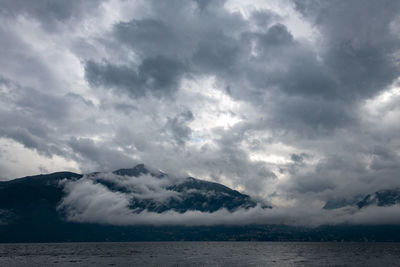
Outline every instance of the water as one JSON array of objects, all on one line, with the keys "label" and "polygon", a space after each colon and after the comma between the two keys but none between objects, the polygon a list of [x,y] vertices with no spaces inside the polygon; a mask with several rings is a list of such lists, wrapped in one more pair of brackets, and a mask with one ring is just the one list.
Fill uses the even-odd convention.
[{"label": "water", "polygon": [[137,243],[69,243],[47,244],[36,243],[30,244],[0,244],[0,266],[131,266],[260,266],[400,266],[400,243],[303,243],[281,242],[139,242]]}]

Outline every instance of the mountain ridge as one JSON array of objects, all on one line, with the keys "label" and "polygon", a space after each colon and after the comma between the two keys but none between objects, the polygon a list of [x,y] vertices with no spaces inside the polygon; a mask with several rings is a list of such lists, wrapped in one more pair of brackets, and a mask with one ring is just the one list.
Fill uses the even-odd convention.
[{"label": "mountain ridge", "polygon": [[[69,172],[60,172],[30,176],[0,182],[0,242],[69,242],[140,241],[176,241],[180,240],[203,241],[251,240],[266,241],[400,241],[400,225],[322,225],[317,227],[291,226],[283,224],[269,224],[241,225],[230,224],[190,225],[168,224],[163,225],[151,224],[127,224],[115,225],[105,222],[68,220],[70,209],[63,209],[61,204],[69,205],[74,202],[62,202],[73,197],[81,204],[76,211],[86,211],[86,207],[102,215],[101,210],[95,210],[108,205],[102,197],[117,197],[126,202],[128,211],[132,214],[147,214],[163,215],[172,216],[203,213],[209,215],[224,209],[225,213],[249,209],[258,203],[248,196],[223,185],[190,177],[177,178],[160,171],[150,170],[144,165],[137,168],[120,169],[113,172],[96,172],[85,174]],[[91,207],[98,199],[99,205]],[[74,195],[77,191],[81,189],[81,194]],[[165,192],[173,194],[165,196]],[[171,201],[164,201],[170,197]],[[118,185],[120,188],[111,188]]]},{"label": "mountain ridge", "polygon": [[384,189],[380,190],[364,195],[357,195],[350,199],[335,199],[327,201],[323,209],[333,209],[342,208],[348,206],[352,206],[356,207],[360,209],[365,208],[371,206],[386,207],[395,205],[400,203],[400,188],[396,188],[392,189]]},{"label": "mountain ridge", "polygon": [[[70,172],[60,172],[30,176],[0,182],[0,211],[16,215],[9,217],[20,221],[28,218],[32,222],[41,219],[33,214],[37,212],[51,220],[56,221],[65,217],[63,210],[58,208],[66,196],[65,183],[73,184],[84,179],[111,192],[132,196],[128,208],[136,213],[146,211],[160,213],[170,210],[182,213],[191,210],[197,210],[203,212],[212,212],[223,208],[233,211],[239,208],[245,209],[256,206],[256,202],[246,195],[217,183],[205,181],[191,177],[183,178],[172,178],[162,172],[154,172],[146,168],[144,164],[139,164],[132,168],[126,169],[119,169],[112,172],[98,172],[86,174],[81,174]],[[173,197],[160,200],[156,198],[159,194],[170,193]]]}]

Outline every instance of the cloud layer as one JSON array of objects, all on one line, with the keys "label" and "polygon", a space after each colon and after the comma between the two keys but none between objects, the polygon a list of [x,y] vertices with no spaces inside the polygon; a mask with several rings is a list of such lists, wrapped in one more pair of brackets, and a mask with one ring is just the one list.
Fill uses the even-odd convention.
[{"label": "cloud layer", "polygon": [[[195,208],[181,212],[174,210],[169,207],[171,200],[180,201],[186,196],[192,194],[194,189],[178,192],[168,189],[168,186],[184,182],[183,178],[164,177],[160,178],[149,175],[142,175],[138,177],[119,176],[111,173],[105,173],[85,176],[77,181],[64,180],[59,183],[63,186],[65,194],[57,209],[65,215],[65,220],[84,223],[96,223],[114,225],[182,225],[194,226],[207,225],[234,225],[281,224],[299,226],[311,226],[345,224],[400,224],[399,205],[380,207],[373,205],[360,209],[356,206],[348,206],[332,210],[322,209],[316,205],[303,204],[292,207],[274,207],[263,208],[261,202],[256,206],[248,208],[240,207],[232,211],[222,208],[215,211],[202,211]],[[160,212],[152,211],[148,209],[141,209],[137,203],[143,199],[151,202],[151,208],[165,205],[170,209]],[[210,190],[201,192],[207,194],[209,199],[216,193]]]},{"label": "cloud layer", "polygon": [[[281,208],[282,214],[302,205],[323,207],[328,200],[348,199],[380,190],[399,187],[400,159],[400,91],[399,82],[400,2],[393,0],[311,1],[191,1],[175,0],[166,2],[105,0],[77,1],[18,1],[0,2],[0,145],[0,178],[7,179],[39,172],[49,172],[64,169],[86,172],[95,171],[108,171],[142,162],[177,175],[187,174],[204,179],[220,182],[251,195],[262,198]],[[114,204],[123,205],[123,197]]]}]

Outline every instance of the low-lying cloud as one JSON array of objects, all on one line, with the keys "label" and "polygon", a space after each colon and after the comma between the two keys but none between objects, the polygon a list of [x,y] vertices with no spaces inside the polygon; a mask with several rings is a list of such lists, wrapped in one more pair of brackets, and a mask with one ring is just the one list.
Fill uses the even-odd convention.
[{"label": "low-lying cloud", "polygon": [[95,176],[87,176],[75,181],[64,180],[60,183],[64,188],[65,195],[58,207],[58,211],[63,211],[68,221],[84,223],[92,223],[112,225],[166,225],[205,226],[218,225],[254,225],[281,224],[299,226],[308,226],[313,227],[321,225],[354,224],[378,225],[383,224],[400,224],[400,205],[395,205],[386,207],[370,206],[360,209],[356,206],[351,206],[330,210],[324,209],[319,205],[298,204],[288,207],[281,207],[263,208],[260,204],[251,208],[240,208],[234,211],[229,211],[223,208],[213,212],[202,212],[198,210],[189,210],[183,213],[172,210],[168,210],[161,213],[135,209],[130,206],[131,197],[139,197],[145,199],[151,199],[159,203],[166,202],[170,198],[179,198],[179,193],[165,189],[166,185],[180,182],[180,178],[168,179],[161,179],[151,176],[131,177],[110,174],[101,176],[121,187],[117,190],[112,191],[104,185],[96,181]]}]

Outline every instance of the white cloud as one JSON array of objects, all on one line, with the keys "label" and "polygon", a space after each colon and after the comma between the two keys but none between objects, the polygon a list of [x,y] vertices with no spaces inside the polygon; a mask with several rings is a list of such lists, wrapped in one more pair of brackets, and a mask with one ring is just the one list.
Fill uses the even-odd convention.
[{"label": "white cloud", "polygon": [[62,171],[70,171],[75,172],[79,170],[79,166],[74,161],[55,155],[51,158],[38,154],[36,151],[26,148],[22,145],[10,139],[4,138],[0,138],[0,180],[7,180],[20,177],[29,176],[38,173],[48,173]]},{"label": "white cloud", "polygon": [[[259,224],[283,224],[301,226],[311,226],[344,224],[348,223],[355,224],[400,224],[399,206],[382,207],[370,206],[360,209],[354,206],[331,210],[322,209],[322,203],[299,203],[295,205],[283,207],[263,208],[259,205],[253,208],[241,209],[231,212],[225,209],[220,209],[214,212],[202,212],[198,210],[191,210],[181,213],[171,210],[160,213],[130,207],[130,201],[132,197],[147,199],[157,202],[162,203],[171,198],[179,198],[180,193],[166,190],[167,185],[180,182],[180,178],[163,177],[162,179],[147,175],[138,177],[120,176],[112,174],[99,174],[86,176],[76,181],[65,180],[61,182],[66,195],[57,209],[66,211],[66,219],[70,221],[116,225],[138,225],[142,224],[161,225],[189,225],[193,226],[204,225],[236,225]],[[102,184],[98,183],[98,179],[106,180],[119,186],[120,191],[112,191]]]}]

